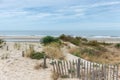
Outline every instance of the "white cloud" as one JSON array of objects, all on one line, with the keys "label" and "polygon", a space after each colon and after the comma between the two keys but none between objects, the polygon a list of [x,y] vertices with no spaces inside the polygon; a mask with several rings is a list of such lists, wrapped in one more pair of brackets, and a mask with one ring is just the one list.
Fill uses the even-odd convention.
[{"label": "white cloud", "polygon": [[106,2],[100,3],[96,3],[88,7],[94,7],[107,6],[116,5],[120,4],[120,1],[116,1],[114,2]]},{"label": "white cloud", "polygon": [[39,13],[37,14],[27,15],[27,18],[31,18],[37,20],[37,19],[41,19],[52,16],[52,14],[48,13]]},{"label": "white cloud", "polygon": [[[48,19],[46,18],[51,19],[69,19],[87,16],[88,15],[84,15],[87,13],[88,9],[89,11],[93,9],[91,8],[103,6],[108,6],[120,4],[120,1],[108,2],[97,3],[85,5],[81,5],[69,6],[66,5],[62,6],[62,3],[64,4],[65,3],[72,3],[73,0],[54,0],[56,1],[50,0],[18,0],[20,1],[16,0],[3,0],[0,4],[0,17],[11,17],[20,16],[24,16],[28,18],[37,19],[41,19],[45,18]],[[48,11],[44,12],[40,12],[38,11],[37,13],[37,10],[35,14],[34,11],[30,10],[32,11],[27,11],[23,9],[26,8],[33,7],[37,7],[37,8],[41,6],[52,6],[56,9],[52,9],[55,11],[51,12]],[[61,5],[60,7],[57,7],[57,5]]]},{"label": "white cloud", "polygon": [[26,11],[11,11],[5,12],[7,11],[1,11],[0,13],[0,17],[13,17],[20,16],[24,16],[28,14]]}]

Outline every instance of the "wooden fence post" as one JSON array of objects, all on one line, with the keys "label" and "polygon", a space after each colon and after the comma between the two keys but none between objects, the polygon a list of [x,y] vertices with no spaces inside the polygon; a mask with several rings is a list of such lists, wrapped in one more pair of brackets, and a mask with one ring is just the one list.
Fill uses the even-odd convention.
[{"label": "wooden fence post", "polygon": [[[76,78],[76,76],[79,80],[83,79],[81,80],[119,80],[119,71],[118,73],[119,69],[119,65],[101,64],[93,63],[84,61],[80,59],[75,60],[77,61],[72,60],[74,61],[55,61],[54,65],[53,66],[53,70],[58,73],[62,76],[65,77],[63,76],[67,76],[67,78]],[[46,68],[46,57],[44,57],[44,68]]]},{"label": "wooden fence post", "polygon": [[117,64],[116,67],[117,67],[117,71],[116,80],[118,80],[119,76],[119,64]]},{"label": "wooden fence post", "polygon": [[7,52],[9,50],[7,45]]},{"label": "wooden fence post", "polygon": [[80,59],[78,59],[77,71],[77,77],[80,78]]},{"label": "wooden fence post", "polygon": [[23,50],[22,53],[22,57],[26,56],[25,55]]},{"label": "wooden fence post", "polygon": [[46,56],[44,56],[44,61],[43,68],[47,68],[46,61]]}]

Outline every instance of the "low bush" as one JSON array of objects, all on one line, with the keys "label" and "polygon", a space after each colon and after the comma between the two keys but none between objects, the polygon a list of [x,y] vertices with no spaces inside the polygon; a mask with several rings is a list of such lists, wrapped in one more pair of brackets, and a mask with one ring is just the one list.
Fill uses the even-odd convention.
[{"label": "low bush", "polygon": [[3,39],[0,39],[0,44],[1,44],[5,41]]},{"label": "low bush", "polygon": [[80,40],[74,39],[70,41],[72,44],[79,46],[80,44]]},{"label": "low bush", "polygon": [[43,38],[41,42],[46,45],[47,44],[51,43],[52,42],[59,42],[61,41],[57,38],[51,36],[47,36]]},{"label": "low bush", "polygon": [[112,43],[100,42],[98,43],[104,46],[108,46],[112,45]]},{"label": "low bush", "polygon": [[[0,39],[0,48],[1,48],[6,44],[4,40],[2,39]],[[4,43],[4,44],[3,45],[3,43]]]},{"label": "low bush", "polygon": [[96,47],[95,48],[95,49],[101,52],[106,52],[108,50],[104,47],[100,46]]},{"label": "low bush", "polygon": [[80,42],[81,38],[82,37],[74,37],[67,35],[69,36],[67,36],[63,34],[58,38],[64,41],[66,41],[70,42],[75,45],[79,46],[79,45],[81,41]]},{"label": "low bush", "polygon": [[44,58],[45,54],[44,52],[33,52],[30,56],[30,58],[39,60],[40,59]]},{"label": "low bush", "polygon": [[118,43],[116,44],[115,45],[116,48],[120,48],[120,43]]},{"label": "low bush", "polygon": [[86,48],[82,49],[81,50],[81,54],[86,54],[90,56],[95,54],[96,52],[94,49]]},{"label": "low bush", "polygon": [[90,46],[99,46],[99,42],[98,42],[94,40],[93,41],[89,41],[88,44]]}]

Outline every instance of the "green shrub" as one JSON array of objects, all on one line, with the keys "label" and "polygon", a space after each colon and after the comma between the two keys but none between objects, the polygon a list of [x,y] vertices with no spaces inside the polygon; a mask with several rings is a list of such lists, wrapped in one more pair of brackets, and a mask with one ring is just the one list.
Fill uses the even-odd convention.
[{"label": "green shrub", "polygon": [[73,40],[73,37],[72,37],[68,35],[68,36],[63,34],[58,38],[64,41],[69,41]]},{"label": "green shrub", "polygon": [[59,42],[61,41],[57,38],[55,38],[51,36],[47,36],[42,39],[42,43],[46,45],[47,44],[48,44],[52,42]]},{"label": "green shrub", "polygon": [[86,54],[90,55],[90,56],[95,54],[97,52],[93,49],[85,48],[81,50],[81,54]]},{"label": "green shrub", "polygon": [[112,43],[100,42],[98,43],[105,46],[109,46],[113,44]]},{"label": "green shrub", "polygon": [[99,43],[98,42],[94,40],[95,41],[89,41],[88,44],[90,46],[99,46]]},{"label": "green shrub", "polygon": [[102,52],[106,52],[108,50],[104,47],[100,46],[96,47],[95,48],[95,49]]},{"label": "green shrub", "polygon": [[116,44],[115,45],[116,48],[120,48],[120,43],[118,43]]},{"label": "green shrub", "polygon": [[[5,45],[5,41],[1,39],[0,40],[0,48],[4,47],[2,46]],[[4,43],[4,44],[3,45],[3,43]]]},{"label": "green shrub", "polygon": [[69,36],[67,36],[63,34],[58,38],[64,41],[66,41],[70,42],[75,45],[79,46],[79,45],[81,41],[80,42],[81,38],[82,37],[74,37],[67,35]]},{"label": "green shrub", "polygon": [[80,40],[74,39],[70,41],[72,42],[71,43],[75,45],[79,46],[80,42]]},{"label": "green shrub", "polygon": [[69,75],[62,75],[59,77],[64,78],[69,78]]},{"label": "green shrub", "polygon": [[78,57],[81,57],[81,54],[79,53],[71,53],[74,55]]},{"label": "green shrub", "polygon": [[30,58],[39,60],[40,59],[44,58],[45,54],[44,52],[39,53],[41,52],[33,52],[30,56]]},{"label": "green shrub", "polygon": [[0,43],[1,45],[4,41],[5,40],[0,39]]}]

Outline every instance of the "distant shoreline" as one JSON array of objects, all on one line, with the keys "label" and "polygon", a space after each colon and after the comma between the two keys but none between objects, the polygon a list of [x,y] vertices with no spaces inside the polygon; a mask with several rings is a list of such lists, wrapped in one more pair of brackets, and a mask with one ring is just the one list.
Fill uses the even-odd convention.
[{"label": "distant shoreline", "polygon": [[[26,42],[24,41],[29,42],[39,42],[41,38],[45,37],[43,36],[19,36],[15,35],[17,36],[0,36],[0,39],[2,39],[8,42]],[[89,40],[96,40],[100,42],[113,43],[120,43],[120,37],[107,37],[103,36],[105,37],[84,37],[87,38]],[[55,35],[55,37],[56,37],[56,36]]]},{"label": "distant shoreline", "polygon": [[99,42],[112,43],[120,43],[120,38],[86,38],[89,40],[97,40]]},{"label": "distant shoreline", "polygon": [[0,36],[0,39],[2,39],[8,42],[39,42],[40,40],[43,36]]}]

